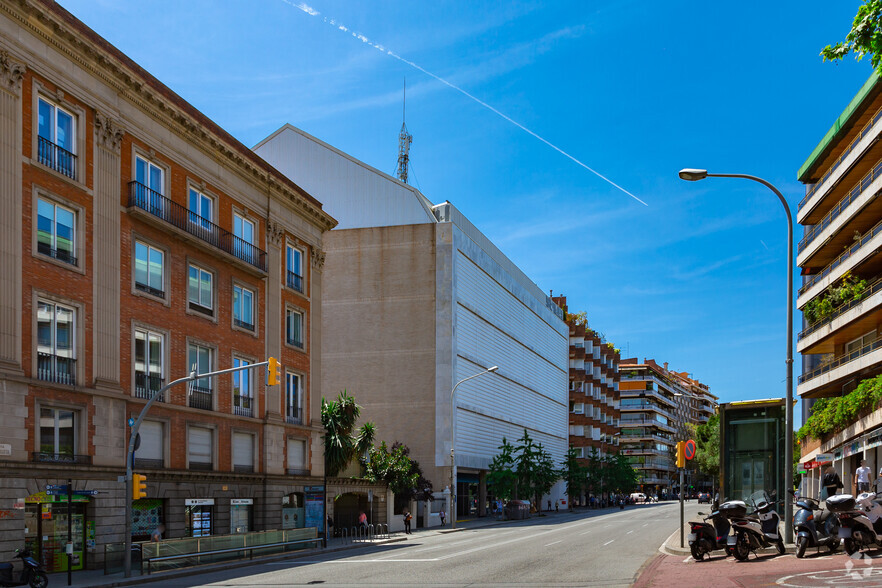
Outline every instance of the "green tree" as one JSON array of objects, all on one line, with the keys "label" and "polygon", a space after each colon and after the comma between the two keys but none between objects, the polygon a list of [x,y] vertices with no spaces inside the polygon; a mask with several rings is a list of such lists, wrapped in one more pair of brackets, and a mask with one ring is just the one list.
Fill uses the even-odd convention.
[{"label": "green tree", "polygon": [[519,444],[516,448],[517,454],[515,461],[515,473],[517,477],[518,491],[519,495],[532,498],[537,511],[541,511],[541,499],[544,494],[548,493],[559,478],[552,457],[541,444],[536,444],[530,436],[526,428],[522,437],[518,439]]},{"label": "green tree", "polygon": [[639,484],[639,475],[624,455],[617,453],[607,458],[608,484],[606,488],[609,492],[628,494],[637,488]]},{"label": "green tree", "polygon": [[515,461],[514,460],[514,447],[504,436],[502,445],[498,447],[501,452],[494,456],[489,467],[489,472],[487,476],[487,483],[496,497],[504,501],[511,500],[517,496],[517,476],[514,472]]},{"label": "green tree", "polygon": [[433,489],[431,481],[425,478],[418,462],[410,457],[410,451],[407,446],[399,442],[394,442],[390,451],[383,441],[379,447],[372,448],[369,452],[368,459],[364,460],[363,465],[365,474],[364,478],[373,482],[385,482],[395,495],[395,512],[398,512],[412,500],[429,501],[433,499]]},{"label": "green tree", "polygon": [[371,422],[366,422],[359,429],[355,429],[360,413],[361,407],[355,403],[355,399],[344,390],[338,395],[337,399],[329,402],[322,398],[321,418],[325,433],[323,437],[324,442],[325,462],[328,476],[336,476],[358,457],[367,454],[373,444],[376,433],[375,425]]},{"label": "green tree", "polygon": [[882,60],[882,0],[864,0],[855,17],[850,31],[847,35],[845,41],[826,46],[820,53],[824,60],[836,61],[840,60],[848,54],[853,52],[859,61],[868,53],[871,57],[871,63],[873,68],[881,73],[880,66],[880,60]]},{"label": "green tree", "polygon": [[567,493],[570,504],[573,504],[575,497],[580,496],[585,492],[588,484],[588,468],[582,465],[577,457],[577,450],[571,446],[568,450],[559,473],[561,478],[567,483]]},{"label": "green tree", "polygon": [[542,496],[549,493],[555,484],[560,478],[560,473],[556,468],[553,458],[549,452],[545,450],[541,443],[537,445],[536,454],[537,460],[532,483],[532,494],[535,500],[537,506],[537,510],[541,511],[541,502]]},{"label": "green tree", "polygon": [[688,424],[696,444],[696,453],[693,461],[698,471],[711,476],[715,479],[719,479],[720,467],[720,428],[719,417],[716,413],[705,423],[698,425]]}]

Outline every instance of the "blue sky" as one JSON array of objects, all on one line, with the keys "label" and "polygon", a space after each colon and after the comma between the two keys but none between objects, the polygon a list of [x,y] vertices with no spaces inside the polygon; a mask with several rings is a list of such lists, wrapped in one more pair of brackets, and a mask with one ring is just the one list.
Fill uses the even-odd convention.
[{"label": "blue sky", "polygon": [[[309,0],[314,16],[297,7],[299,0],[207,1],[63,0],[63,6],[250,147],[287,122],[390,174],[395,171],[403,80],[407,79],[407,127],[413,135],[411,181],[433,202],[452,201],[546,292],[567,295],[571,311],[587,310],[590,324],[630,356],[653,358],[708,384],[722,400],[784,396],[786,236],[782,206],[768,189],[748,181],[719,179],[687,184],[676,177],[682,167],[702,167],[718,173],[750,173],[771,181],[785,194],[794,212],[804,190],[795,172],[872,71],[868,60],[824,64],[818,55],[823,46],[845,38],[859,1],[697,2],[600,1],[495,3]],[[476,101],[481,100],[648,203],[643,205]],[[468,97],[402,60],[438,76],[475,97]],[[398,59],[354,37],[354,31],[402,58]]]}]

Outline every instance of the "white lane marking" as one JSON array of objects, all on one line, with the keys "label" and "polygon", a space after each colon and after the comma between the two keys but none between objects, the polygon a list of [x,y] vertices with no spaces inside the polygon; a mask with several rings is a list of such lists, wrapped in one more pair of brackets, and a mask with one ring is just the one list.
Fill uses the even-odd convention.
[{"label": "white lane marking", "polygon": [[648,526],[648,523],[647,523],[643,525],[641,526],[644,527]]},{"label": "white lane marking", "polygon": [[610,544],[615,541],[613,540],[611,540],[607,542],[602,545],[605,546]]},{"label": "white lane marking", "polygon": [[631,534],[633,531],[634,530],[630,530],[625,534]]},{"label": "white lane marking", "polygon": [[586,535],[592,532],[593,531],[589,530],[579,534],[580,536],[585,535]]},{"label": "white lane marking", "polygon": [[545,545],[546,546],[550,546],[555,544],[563,542],[561,541],[563,540],[559,540]]}]

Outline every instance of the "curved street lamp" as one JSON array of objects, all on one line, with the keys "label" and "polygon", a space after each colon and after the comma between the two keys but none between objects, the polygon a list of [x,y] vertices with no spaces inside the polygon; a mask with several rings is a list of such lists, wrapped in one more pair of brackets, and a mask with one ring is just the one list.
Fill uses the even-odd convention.
[{"label": "curved street lamp", "polygon": [[494,365],[478,373],[460,380],[454,385],[450,395],[451,401],[451,447],[450,451],[451,457],[451,509],[450,514],[452,529],[456,528],[457,509],[456,498],[456,467],[454,451],[455,443],[456,422],[455,413],[455,392],[461,383],[498,370],[498,366]]},{"label": "curved street lamp", "polygon": [[743,174],[712,174],[703,169],[693,169],[687,168],[679,171],[679,178],[688,181],[697,181],[710,177],[738,178],[751,180],[762,184],[775,193],[784,207],[787,223],[787,296],[786,375],[785,470],[785,479],[783,483],[785,512],[784,518],[785,524],[785,541],[789,543],[793,542],[792,502],[787,491],[793,486],[793,394],[792,369],[793,359],[792,340],[793,308],[793,231],[791,211],[786,200],[779,190],[766,180],[755,176]]}]

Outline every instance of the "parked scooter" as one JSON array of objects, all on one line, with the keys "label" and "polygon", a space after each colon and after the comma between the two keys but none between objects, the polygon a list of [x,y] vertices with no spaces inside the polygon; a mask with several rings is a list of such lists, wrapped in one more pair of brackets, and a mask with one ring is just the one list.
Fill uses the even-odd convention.
[{"label": "parked scooter", "polygon": [[[731,527],[728,520],[720,511],[718,505],[714,502],[710,515],[699,511],[698,514],[704,517],[703,521],[690,521],[691,532],[688,537],[692,557],[697,561],[702,561],[705,555],[717,549],[724,549],[727,556],[730,552],[726,541]],[[713,524],[707,523],[710,519]]]},{"label": "parked scooter", "polygon": [[785,554],[785,546],[779,528],[780,517],[774,509],[765,492],[761,491],[749,497],[755,511],[747,515],[747,504],[742,501],[730,501],[720,505],[720,511],[731,521],[734,534],[728,537],[727,542],[735,558],[741,561],[746,561],[751,551],[766,547],[775,546],[779,554]]},{"label": "parked scooter", "polygon": [[815,500],[810,498],[800,498],[795,502],[798,509],[794,516],[794,529],[796,533],[796,558],[803,558],[807,547],[815,547],[819,549],[823,546],[827,546],[831,553],[837,549],[840,543],[839,530],[839,522],[837,516],[829,510],[821,508]]},{"label": "parked scooter", "polygon": [[23,586],[27,585],[33,588],[45,588],[48,584],[48,577],[41,565],[33,556],[28,547],[18,550],[17,548],[15,557],[21,559],[23,563],[23,568],[18,579],[14,578],[13,563],[0,563],[0,587],[4,587]]},{"label": "parked scooter", "polygon": [[836,513],[840,524],[839,534],[842,539],[846,552],[850,555],[873,544],[882,545],[882,506],[875,499],[877,494],[870,492],[861,493],[857,498],[847,494],[831,496],[826,501],[828,509]]}]

